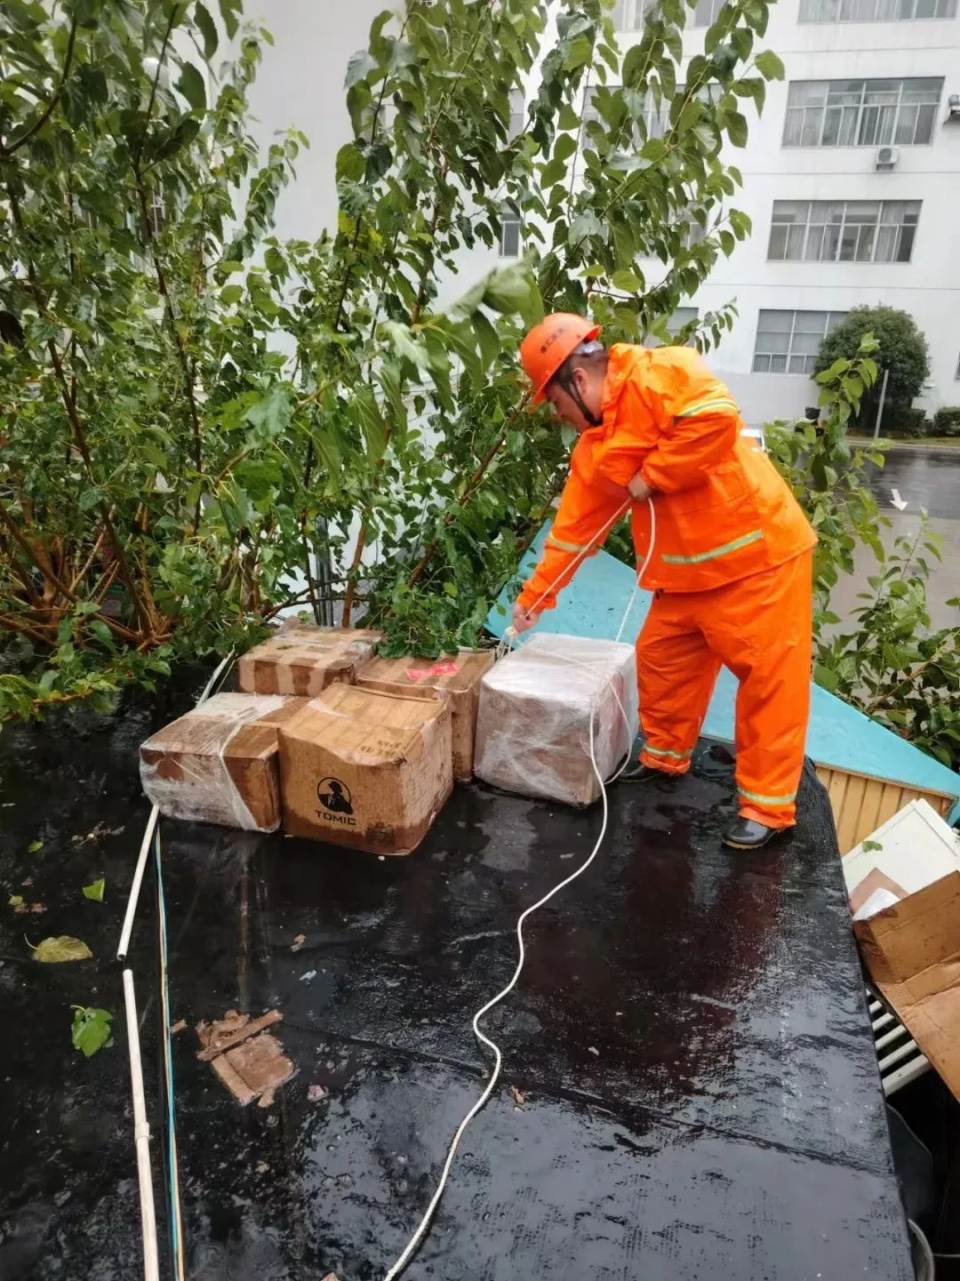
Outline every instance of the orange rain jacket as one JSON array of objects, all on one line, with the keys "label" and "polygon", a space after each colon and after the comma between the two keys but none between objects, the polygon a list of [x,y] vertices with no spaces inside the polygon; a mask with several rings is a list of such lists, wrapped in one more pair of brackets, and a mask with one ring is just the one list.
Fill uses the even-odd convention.
[{"label": "orange rain jacket", "polygon": [[[569,582],[584,555],[598,550],[626,500],[625,487],[639,470],[655,492],[656,526],[654,553],[641,581],[645,588],[667,592],[699,592],[716,588],[787,562],[815,545],[816,537],[797,502],[769,459],[740,435],[743,425],[729,390],[712,374],[697,351],[683,347],[646,348],[617,344],[611,348],[603,391],[603,425],[583,432],[572,454],[570,472],[540,564],[518,597],[522,608],[534,611],[555,606],[557,592]],[[649,506],[646,502],[633,504],[632,527],[638,565],[645,559],[650,541]]]}]

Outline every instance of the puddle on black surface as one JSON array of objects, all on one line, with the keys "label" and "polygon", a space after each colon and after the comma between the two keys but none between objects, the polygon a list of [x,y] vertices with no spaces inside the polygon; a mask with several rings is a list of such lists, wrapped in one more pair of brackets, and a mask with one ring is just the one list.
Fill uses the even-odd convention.
[{"label": "puddle on black surface", "polygon": [[[609,838],[591,871],[530,923],[528,963],[518,991],[488,1021],[504,1052],[503,1086],[467,1136],[433,1232],[406,1275],[417,1278],[756,1279],[910,1277],[909,1256],[827,801],[811,774],[803,780],[801,827],[772,852],[741,856],[723,851],[717,836],[734,809],[731,781],[701,754],[691,778],[614,791]],[[334,1271],[342,1281],[382,1278],[420,1218],[456,1124],[479,1092],[488,1066],[469,1029],[472,1014],[513,971],[516,915],[589,854],[600,816],[460,788],[425,844],[411,859],[380,860],[299,841],[164,823],[173,1017],[189,1024],[174,1040],[188,1274],[196,1281],[308,1281]],[[74,717],[39,728],[3,728],[0,754],[0,876],[6,897],[28,875],[47,912],[31,919],[2,912],[5,1133],[0,1155],[0,1281],[118,1281],[140,1270],[139,1218],[119,975],[111,964],[146,811],[135,772],[137,743],[177,708],[133,701],[121,718]],[[195,1023],[233,1008],[283,1011],[276,1033],[299,1071],[269,1110],[241,1109],[196,1055]],[[156,1071],[155,903],[146,893],[133,946],[155,1136],[161,1133]],[[70,1048],[70,1003],[103,1005],[117,1015],[116,1045],[87,1061]],[[69,932],[87,940],[96,960],[51,968],[33,962],[22,936],[25,919],[32,937]],[[85,901],[80,888],[105,875],[105,904]],[[79,844],[99,824],[124,831]]]}]

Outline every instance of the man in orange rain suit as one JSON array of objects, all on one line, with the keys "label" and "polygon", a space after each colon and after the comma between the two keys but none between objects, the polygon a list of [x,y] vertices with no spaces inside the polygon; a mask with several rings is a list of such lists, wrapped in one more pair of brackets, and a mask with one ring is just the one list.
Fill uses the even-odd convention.
[{"label": "man in orange rain suit", "polygon": [[[723,839],[736,849],[760,848],[776,831],[793,826],[808,721],[812,641],[812,551],[817,539],[794,497],[767,457],[741,436],[742,422],[730,393],[692,348],[615,345],[608,352],[597,340],[600,329],[579,315],[557,314],[537,325],[523,340],[520,359],[534,386],[534,404],[546,400],[580,435],[542,560],[520,594],[512,621],[518,633],[535,624],[540,610],[556,605],[556,593],[570,581],[584,555],[596,551],[624,506],[632,501],[632,529],[638,564],[647,563],[640,583],[655,595],[636,646],[643,748],[639,759],[622,777],[634,781],[687,771],[721,665],[737,676],[736,734],[739,817]],[[652,550],[650,498],[655,512],[655,531]]]}]

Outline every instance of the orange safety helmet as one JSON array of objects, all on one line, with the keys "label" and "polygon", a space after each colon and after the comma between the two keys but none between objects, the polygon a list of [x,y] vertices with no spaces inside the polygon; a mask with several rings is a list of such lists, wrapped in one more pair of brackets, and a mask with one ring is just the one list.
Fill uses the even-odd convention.
[{"label": "orange safety helmet", "polygon": [[580,344],[597,338],[600,332],[600,326],[592,324],[586,317],[570,313],[556,313],[547,317],[533,328],[525,337],[520,347],[520,358],[524,369],[534,386],[532,405],[542,403],[546,387],[566,360]]}]

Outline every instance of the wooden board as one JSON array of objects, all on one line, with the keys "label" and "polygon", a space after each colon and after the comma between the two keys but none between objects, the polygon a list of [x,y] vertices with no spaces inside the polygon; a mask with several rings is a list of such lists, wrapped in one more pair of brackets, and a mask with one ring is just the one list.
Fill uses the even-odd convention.
[{"label": "wooden board", "polygon": [[924,798],[940,816],[946,817],[953,804],[953,798],[939,793],[920,790],[898,783],[820,765],[817,769],[818,777],[828,791],[835,822],[841,855],[847,854],[884,823],[912,800]]}]

